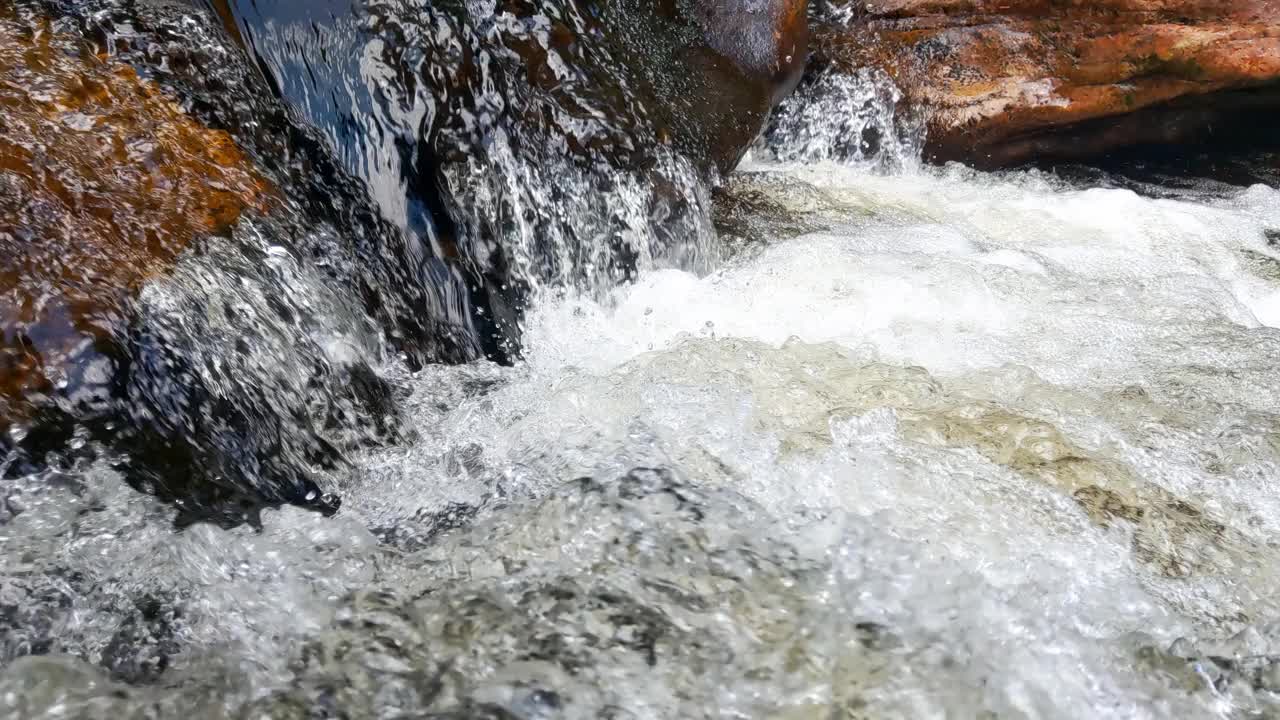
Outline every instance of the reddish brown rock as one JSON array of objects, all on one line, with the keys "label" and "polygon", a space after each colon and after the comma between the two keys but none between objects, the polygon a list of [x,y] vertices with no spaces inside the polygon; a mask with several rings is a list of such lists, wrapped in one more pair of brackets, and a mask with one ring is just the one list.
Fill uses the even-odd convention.
[{"label": "reddish brown rock", "polygon": [[908,102],[925,110],[930,117],[927,153],[937,160],[960,159],[982,166],[1000,166],[1035,158],[1086,156],[1124,145],[1151,142],[1187,142],[1203,139],[1209,129],[1242,114],[1280,109],[1280,0],[885,0],[841,4],[852,21],[822,24],[813,31],[818,55],[845,70],[869,66],[882,68],[896,80]]},{"label": "reddish brown rock", "polygon": [[247,208],[265,208],[274,193],[225,133],[211,131],[193,120],[151,83],[140,79],[131,68],[96,56],[80,41],[53,33],[47,22],[0,11],[0,432],[7,432],[59,389],[74,384],[96,354],[97,345],[119,336],[128,322],[128,303],[146,279],[165,272],[193,239],[227,230]]}]

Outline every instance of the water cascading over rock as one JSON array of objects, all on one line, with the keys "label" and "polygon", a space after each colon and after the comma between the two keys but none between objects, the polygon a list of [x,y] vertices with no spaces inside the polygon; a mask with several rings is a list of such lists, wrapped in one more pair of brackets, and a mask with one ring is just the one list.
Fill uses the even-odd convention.
[{"label": "water cascading over rock", "polygon": [[355,5],[230,0],[214,3],[233,37],[238,37],[279,92],[308,122],[323,131],[350,172],[365,181],[384,217],[415,238],[425,256],[461,260],[467,303],[491,358],[513,354],[519,311],[532,286],[607,288],[652,263],[705,267],[709,248],[702,176],[730,171],[761,129],[769,109],[795,84],[807,55],[806,1],[748,0],[649,3],[626,0],[527,0],[506,3],[376,0]]},{"label": "water cascading over rock", "polygon": [[[397,437],[394,392],[370,370],[397,353],[411,366],[478,359],[508,362],[518,356],[520,315],[531,294],[569,289],[598,292],[650,266],[708,267],[713,251],[705,183],[734,167],[773,105],[796,83],[806,55],[805,1],[644,2],[547,0],[498,3],[379,0],[358,3],[37,1],[12,4],[12,67],[21,115],[40,125],[26,134],[47,171],[45,183],[11,162],[1,177],[18,190],[7,240],[30,267],[5,267],[4,366],[4,472],[12,477],[77,462],[67,448],[106,450],[137,486],[177,501],[187,518],[240,522],[262,504],[294,503],[332,511],[338,501],[329,494],[349,449]],[[57,61],[45,67],[18,49],[55,44]],[[88,238],[73,250],[70,236],[40,229],[79,227]],[[50,82],[58,93],[85,98],[69,104],[39,89]],[[112,152],[76,150],[94,142]]]}]

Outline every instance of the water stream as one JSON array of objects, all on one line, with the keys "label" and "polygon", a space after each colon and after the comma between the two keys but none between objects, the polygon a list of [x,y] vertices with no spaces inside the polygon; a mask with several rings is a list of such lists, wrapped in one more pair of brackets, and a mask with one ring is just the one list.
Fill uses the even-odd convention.
[{"label": "water stream", "polygon": [[[849,110],[788,117],[717,194],[720,231],[712,254],[696,232],[697,266],[650,262],[634,280],[605,290],[546,282],[523,319],[523,358],[516,364],[410,365],[356,344],[339,316],[310,327],[320,352],[371,357],[403,405],[400,439],[360,450],[325,482],[345,500],[333,518],[287,506],[262,512],[262,528],[172,527],[172,507],[131,488],[105,462],[22,479],[10,489],[0,534],[0,716],[18,718],[1012,718],[1280,718],[1280,383],[1280,188],[1199,183],[1161,193],[1084,185],[1034,170],[998,174],[919,166],[910,155],[913,129],[896,126],[877,77],[827,92]],[[146,307],[182,314],[182,295],[228,293],[253,307],[253,283],[220,288],[207,256],[147,291]],[[287,254],[267,253],[308,307],[342,307]],[[261,360],[289,368],[302,347],[259,344]]]}]

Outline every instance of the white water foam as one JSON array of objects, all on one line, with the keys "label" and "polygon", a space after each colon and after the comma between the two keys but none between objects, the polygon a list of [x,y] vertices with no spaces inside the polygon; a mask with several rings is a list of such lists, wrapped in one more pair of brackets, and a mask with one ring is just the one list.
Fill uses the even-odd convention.
[{"label": "white water foam", "polygon": [[[243,717],[241,706],[296,687],[379,714],[407,708],[398,679],[425,672],[446,688],[430,700],[456,709],[483,700],[522,717],[594,717],[620,707],[635,717],[1256,717],[1275,710],[1280,608],[1280,502],[1273,485],[1280,468],[1280,261],[1264,232],[1280,225],[1280,191],[1258,186],[1218,201],[1151,200],[1123,190],[1074,190],[1033,174],[994,177],[954,168],[891,177],[825,165],[750,167],[807,197],[806,219],[827,229],[769,242],[705,276],[670,270],[650,272],[607,299],[545,299],[527,318],[526,362],[509,370],[482,364],[405,375],[414,441],[362,456],[341,489],[347,503],[331,521],[292,509],[266,513],[264,534],[199,527],[176,538],[156,525],[154,503],[105,480],[94,497],[37,501],[4,530],[103,588],[156,587],[185,599],[181,653],[162,688],[126,692],[80,665],[16,662],[0,678],[0,707],[24,717],[89,717],[149,710]],[[687,485],[662,495],[700,504],[685,515],[659,499],[594,501],[563,483],[581,474],[607,480],[640,465],[670,467]],[[643,657],[594,649],[601,636],[635,640],[566,587],[630,598],[670,627]],[[90,617],[71,616],[63,630],[92,658],[109,650]],[[390,528],[410,537],[387,549],[374,536]],[[24,554],[6,553],[6,575],[18,576]],[[529,608],[543,586],[559,599]],[[247,716],[281,717],[283,704]],[[78,513],[98,501],[111,513]],[[300,650],[318,636],[325,652]],[[397,599],[369,599],[381,587]]]},{"label": "white water foam", "polygon": [[[591,300],[544,303],[528,320],[526,365],[491,377],[498,387],[445,413],[424,413],[425,446],[389,459],[396,492],[379,492],[364,512],[404,518],[417,503],[474,502],[492,487],[539,497],[573,475],[607,477],[639,463],[671,467],[705,485],[733,488],[780,518],[829,517],[832,523],[779,536],[831,560],[833,576],[823,608],[896,629],[901,646],[881,675],[857,688],[869,716],[1184,717],[1239,713],[1274,702],[1274,696],[1165,653],[1175,639],[1261,638],[1261,653],[1280,653],[1272,621],[1280,616],[1280,556],[1272,539],[1280,528],[1280,503],[1271,486],[1280,464],[1280,394],[1274,381],[1280,350],[1280,264],[1263,231],[1280,223],[1280,192],[1260,186],[1216,202],[1152,200],[1124,190],[1074,190],[1032,174],[993,177],[956,168],[888,177],[832,166],[750,168],[810,186],[826,205],[811,213],[830,228],[773,244],[704,278],[675,270],[650,273],[603,305]],[[419,385],[428,399],[459,374],[475,379],[476,369],[433,373]],[[811,641],[846,661],[848,636]],[[468,452],[479,471],[460,483],[455,456]],[[831,702],[846,690],[833,680],[820,694]],[[414,485],[433,488],[414,500]]]}]

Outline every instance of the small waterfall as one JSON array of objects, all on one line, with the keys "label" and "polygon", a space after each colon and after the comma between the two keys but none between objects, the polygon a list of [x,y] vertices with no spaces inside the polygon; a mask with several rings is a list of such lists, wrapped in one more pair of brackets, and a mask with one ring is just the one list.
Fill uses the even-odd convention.
[{"label": "small waterfall", "polygon": [[467,237],[501,239],[488,247],[502,254],[512,281],[529,287],[528,305],[545,296],[576,293],[603,300],[621,283],[634,279],[642,271],[672,267],[704,274],[716,264],[716,247],[710,223],[710,198],[705,184],[686,158],[658,148],[652,167],[638,172],[606,165],[583,167],[555,152],[519,151],[520,140],[500,129],[483,148],[456,165],[447,165],[442,175],[448,194],[459,200],[452,217]]},{"label": "small waterfall", "polygon": [[647,90],[584,4],[575,0],[507,3],[475,2],[458,5],[420,0],[363,0],[350,12],[344,3],[334,3],[324,27],[316,25],[317,10],[300,11],[278,0],[249,4],[231,0],[243,20],[243,34],[290,106],[324,134],[349,173],[365,181],[383,218],[419,241],[424,255],[461,266],[469,284],[488,288],[472,300],[476,311],[516,314],[537,295],[579,292],[599,297],[645,268],[672,267],[704,271],[715,262],[708,195],[701,172],[656,137]]},{"label": "small waterfall", "polygon": [[881,70],[863,68],[852,74],[826,69],[812,75],[776,110],[758,148],[760,156],[786,162],[837,161],[892,171],[918,166],[924,145],[925,125],[921,117],[901,104],[902,94],[890,77]]}]

